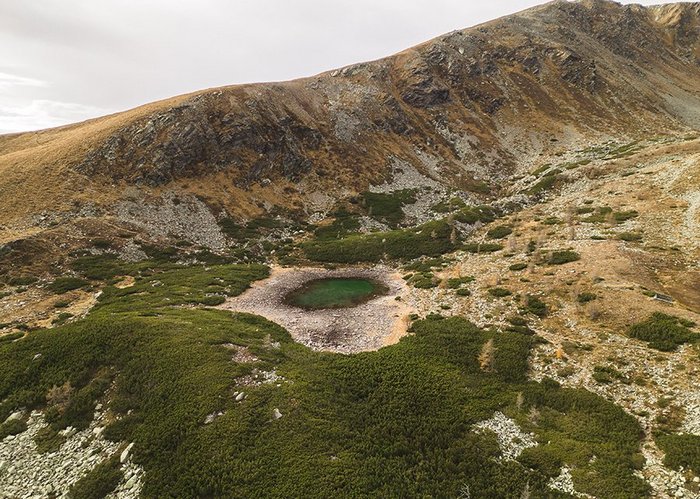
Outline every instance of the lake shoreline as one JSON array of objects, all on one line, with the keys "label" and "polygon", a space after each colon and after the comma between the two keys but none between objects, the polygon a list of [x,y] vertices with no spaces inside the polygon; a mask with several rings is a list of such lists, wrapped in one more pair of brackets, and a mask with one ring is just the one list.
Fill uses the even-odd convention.
[{"label": "lake shoreline", "polygon": [[[295,340],[315,350],[342,353],[353,353],[375,350],[397,342],[406,334],[409,322],[408,317],[415,310],[404,301],[410,295],[408,287],[396,270],[380,266],[370,267],[349,267],[337,269],[306,267],[293,268],[273,266],[269,278],[252,283],[252,287],[239,296],[230,298],[218,308],[231,311],[251,313],[265,317],[287,329]],[[311,281],[331,278],[351,278],[373,280],[386,287],[386,294],[374,297],[356,306],[341,308],[305,309],[287,304],[285,298]]]}]

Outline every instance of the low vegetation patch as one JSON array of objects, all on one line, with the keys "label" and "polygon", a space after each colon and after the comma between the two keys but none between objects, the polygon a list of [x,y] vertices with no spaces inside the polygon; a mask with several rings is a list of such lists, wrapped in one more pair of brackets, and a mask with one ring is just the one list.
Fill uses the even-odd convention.
[{"label": "low vegetation patch", "polygon": [[541,194],[550,189],[561,179],[561,175],[546,175],[540,179],[540,180],[527,190],[527,193],[531,195],[536,195]]},{"label": "low vegetation patch", "polygon": [[606,206],[602,207],[595,208],[589,207],[585,207],[583,213],[591,213],[588,217],[581,219],[582,222],[589,223],[602,223],[610,219],[612,215],[612,208]]},{"label": "low vegetation patch", "polygon": [[629,211],[613,212],[613,217],[616,222],[622,222],[638,217],[639,213],[635,210],[631,210]]},{"label": "low vegetation patch", "polygon": [[474,282],[475,278],[472,276],[464,276],[466,277],[449,278],[447,281],[447,287],[450,289],[457,289],[468,283]]},{"label": "low vegetation patch", "polygon": [[123,477],[118,456],[114,456],[99,464],[80,479],[71,487],[69,494],[70,499],[102,499],[115,490]]},{"label": "low vegetation patch", "polygon": [[27,286],[32,284],[38,281],[38,278],[33,276],[19,276],[8,279],[7,283],[11,286]]},{"label": "low vegetation patch", "polygon": [[511,226],[501,225],[502,226],[497,226],[491,229],[487,233],[487,237],[490,239],[501,239],[506,237],[511,234],[512,234],[513,230]]},{"label": "low vegetation patch", "polygon": [[453,219],[456,221],[467,224],[475,224],[476,222],[489,223],[495,220],[498,215],[491,207],[485,206],[478,206],[474,207],[468,207],[461,209],[452,215]]},{"label": "low vegetation patch", "polygon": [[593,379],[599,383],[607,384],[616,381],[622,381],[627,378],[619,371],[613,367],[609,366],[595,366],[592,375]]},{"label": "low vegetation patch", "polygon": [[59,450],[65,441],[65,437],[61,435],[52,427],[48,426],[39,430],[34,437],[34,441],[37,447],[37,452],[44,454],[45,453],[50,453]]},{"label": "low vegetation patch", "polygon": [[456,250],[459,246],[459,238],[456,229],[443,220],[423,224],[414,228],[360,235],[352,235],[341,239],[329,240],[315,240],[303,243],[301,247],[307,257],[311,260],[322,262],[338,263],[375,262],[385,259],[412,259],[424,256],[436,256]]},{"label": "low vegetation patch", "polygon": [[576,252],[572,250],[561,250],[552,252],[548,260],[548,264],[553,265],[560,265],[580,260],[580,255]]},{"label": "low vegetation patch", "polygon": [[526,301],[525,308],[527,312],[531,313],[539,317],[545,317],[548,312],[548,307],[541,299],[536,296],[532,295],[526,295]]},{"label": "low vegetation patch", "polygon": [[629,330],[629,335],[634,338],[647,342],[649,347],[664,351],[673,351],[683,344],[696,341],[699,335],[688,328],[693,326],[681,318],[657,312],[650,316],[646,321],[633,325]]},{"label": "low vegetation patch", "polygon": [[52,292],[57,294],[61,294],[88,286],[90,282],[83,279],[74,277],[59,277],[47,286],[47,289]]},{"label": "low vegetation patch", "polygon": [[577,296],[577,301],[579,304],[583,304],[588,303],[596,299],[597,299],[597,295],[595,293],[587,292],[582,292],[584,293],[579,293]]},{"label": "low vegetation patch", "polygon": [[380,193],[366,192],[362,194],[362,204],[368,215],[376,219],[383,221],[393,227],[400,223],[404,217],[403,206],[416,203],[416,189],[405,189],[388,193]]},{"label": "low vegetation patch", "polygon": [[477,254],[484,253],[491,253],[499,251],[503,249],[503,245],[495,243],[483,243],[473,242],[464,244],[461,249],[468,252]]},{"label": "low vegetation patch", "polygon": [[660,449],[665,453],[664,464],[673,469],[685,468],[690,469],[697,475],[700,475],[700,436],[691,434],[662,434],[656,435],[655,439]]},{"label": "low vegetation patch", "polygon": [[417,273],[410,276],[407,280],[408,283],[413,286],[420,289],[428,289],[437,287],[441,283],[440,279],[436,277],[433,273],[429,272],[425,272],[421,273]]},{"label": "low vegetation patch", "polygon": [[26,422],[20,419],[11,419],[0,425],[0,441],[1,441],[8,436],[13,435],[17,435],[27,430],[27,426]]},{"label": "low vegetation patch", "polygon": [[509,324],[506,328],[506,331],[519,333],[522,334],[533,335],[534,331],[529,327],[526,319],[520,316],[512,316],[507,319]]},{"label": "low vegetation patch", "polygon": [[507,289],[498,287],[496,287],[488,289],[488,293],[493,296],[496,297],[504,297],[512,295],[511,291]]},{"label": "low vegetation patch", "polygon": [[643,235],[639,233],[635,232],[625,232],[618,234],[617,238],[618,237],[621,240],[628,242],[638,242],[642,240],[643,239]]},{"label": "low vegetation patch", "polygon": [[466,207],[466,203],[462,199],[454,197],[446,201],[443,201],[435,205],[431,208],[433,212],[440,213],[447,213],[455,211]]}]

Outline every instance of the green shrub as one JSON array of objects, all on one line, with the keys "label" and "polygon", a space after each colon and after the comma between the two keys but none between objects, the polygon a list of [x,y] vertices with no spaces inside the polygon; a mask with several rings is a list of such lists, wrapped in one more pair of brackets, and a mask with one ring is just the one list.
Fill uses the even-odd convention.
[{"label": "green shrub", "polygon": [[580,256],[577,252],[570,250],[565,250],[561,251],[556,251],[552,252],[547,262],[551,265],[560,265],[580,260]]},{"label": "green shrub", "polygon": [[513,231],[512,227],[504,225],[500,225],[502,226],[497,226],[491,229],[487,233],[487,237],[491,239],[500,239],[504,238],[512,233]]},{"label": "green shrub", "polygon": [[414,228],[361,235],[352,235],[341,239],[329,240],[316,240],[302,243],[301,247],[309,259],[321,262],[338,263],[377,262],[386,257],[397,259],[412,259],[424,256],[436,256],[453,251],[457,248],[458,242],[451,226],[444,220],[427,223]]},{"label": "green shrub", "polygon": [[613,217],[616,222],[623,222],[628,220],[634,218],[638,217],[639,213],[635,210],[631,210],[629,211],[615,212],[613,213]]},{"label": "green shrub", "polygon": [[465,297],[467,296],[471,296],[472,292],[467,288],[461,288],[456,290],[456,295],[459,296]]},{"label": "green shrub", "polygon": [[437,287],[440,283],[440,279],[436,278],[433,273],[428,272],[423,273],[417,273],[411,277],[408,281],[411,285],[417,288],[422,289],[428,289]]},{"label": "green shrub", "polygon": [[594,368],[592,376],[595,381],[606,384],[618,380],[624,380],[625,376],[620,372],[616,369],[610,366],[594,366]]},{"label": "green shrub", "polygon": [[638,242],[642,240],[643,238],[642,234],[634,232],[625,232],[618,234],[618,238],[624,241],[629,242]]},{"label": "green shrub", "polygon": [[10,435],[17,435],[27,430],[27,426],[26,422],[20,419],[11,419],[0,425],[0,442],[6,437]]},{"label": "green shrub", "polygon": [[10,278],[7,283],[12,286],[25,286],[30,285],[38,281],[38,278],[31,276],[21,276],[19,277]]},{"label": "green shrub", "polygon": [[589,223],[602,223],[606,221],[610,217],[613,210],[609,207],[597,207],[591,215],[585,218],[581,219],[582,222]]},{"label": "green shrub", "polygon": [[700,436],[689,434],[661,434],[656,436],[655,439],[660,449],[665,453],[664,464],[670,468],[675,469],[682,467],[691,469],[696,475],[700,475]]},{"label": "green shrub", "polygon": [[447,287],[450,289],[457,289],[466,284],[473,282],[476,279],[472,276],[464,276],[466,277],[450,278],[447,281]]},{"label": "green shrub", "polygon": [[466,207],[466,203],[462,199],[455,197],[447,201],[443,201],[431,207],[431,210],[438,213],[447,213],[452,212],[456,210],[461,209]]},{"label": "green shrub", "polygon": [[523,262],[524,263],[519,263],[513,264],[509,266],[509,270],[514,271],[520,271],[526,269],[528,266],[528,264]]},{"label": "green shrub", "polygon": [[577,302],[581,304],[584,304],[594,300],[597,299],[597,295],[594,293],[588,292],[584,292],[577,295]]},{"label": "green shrub", "polygon": [[0,335],[0,343],[5,342],[11,342],[21,338],[25,335],[25,333],[21,331],[17,332]]},{"label": "green shrub", "polygon": [[657,312],[650,316],[646,321],[633,325],[629,330],[629,335],[634,338],[647,342],[649,347],[664,351],[674,351],[680,345],[697,340],[698,335],[681,323],[681,319],[677,317]]},{"label": "green shrub", "polygon": [[100,249],[108,249],[112,247],[112,242],[106,239],[97,238],[99,239],[96,239],[92,240],[92,243],[93,247]]},{"label": "green shrub", "polygon": [[502,244],[492,243],[467,243],[462,246],[463,250],[468,252],[477,254],[484,253],[491,253],[502,250],[503,248]]},{"label": "green shrub", "polygon": [[523,317],[517,316],[512,316],[506,319],[510,325],[506,327],[506,331],[519,333],[522,334],[533,335],[534,331],[529,327],[527,321]]},{"label": "green shrub", "polygon": [[525,466],[532,469],[536,469],[548,477],[553,478],[559,475],[563,463],[560,454],[550,447],[541,446],[526,448],[519,457],[518,461]]},{"label": "green shrub", "polygon": [[395,226],[402,221],[404,217],[404,213],[402,209],[404,205],[412,204],[416,202],[416,189],[406,189],[404,190],[396,191],[389,193],[380,193],[366,192],[362,194],[363,205],[369,215],[375,218],[381,219],[391,226]]},{"label": "green shrub", "polygon": [[334,219],[332,224],[320,226],[314,230],[314,236],[318,239],[336,239],[341,238],[356,232],[360,227],[360,222],[358,217],[344,210],[338,210],[333,215]]},{"label": "green shrub", "polygon": [[221,304],[225,302],[226,298],[221,295],[213,295],[209,296],[206,296],[197,300],[197,303],[207,306],[216,306]]},{"label": "green shrub", "polygon": [[456,221],[467,224],[473,224],[477,222],[489,223],[495,220],[497,214],[493,209],[487,206],[478,206],[476,207],[466,207],[456,212],[453,216]]},{"label": "green shrub", "polygon": [[59,434],[56,430],[49,426],[42,428],[35,434],[34,438],[37,448],[37,452],[44,454],[57,451],[62,446],[66,438]]},{"label": "green shrub", "polygon": [[56,279],[51,283],[47,287],[50,291],[56,294],[62,294],[67,292],[73,290],[79,289],[89,285],[90,283],[83,279],[72,277],[61,277]]},{"label": "green shrub", "polygon": [[113,456],[98,465],[75,483],[71,488],[68,495],[72,499],[102,499],[108,495],[116,489],[123,477],[118,456]]},{"label": "green shrub", "polygon": [[58,315],[54,320],[53,318],[52,324],[56,325],[57,324],[62,324],[66,322],[68,320],[73,317],[73,314],[68,312],[62,312],[58,314]]},{"label": "green shrub", "polygon": [[527,295],[526,300],[526,310],[531,313],[539,317],[545,317],[548,312],[548,308],[546,304],[541,300],[537,297],[533,295]]},{"label": "green shrub", "polygon": [[544,177],[527,190],[527,194],[535,195],[540,194],[552,188],[562,176],[558,175],[549,175]]},{"label": "green shrub", "polygon": [[488,293],[495,297],[504,297],[512,295],[511,291],[507,289],[498,287],[496,287],[488,289]]}]

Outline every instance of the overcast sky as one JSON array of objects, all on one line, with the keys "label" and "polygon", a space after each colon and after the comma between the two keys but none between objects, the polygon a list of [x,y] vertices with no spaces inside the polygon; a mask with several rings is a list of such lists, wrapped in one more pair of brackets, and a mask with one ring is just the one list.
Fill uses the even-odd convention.
[{"label": "overcast sky", "polygon": [[[237,83],[291,79],[358,62],[386,56],[451,30],[463,28],[535,5],[543,2],[527,0],[124,0],[0,0],[0,133],[39,129],[82,120],[199,89]],[[636,2],[651,4],[657,1]]]}]

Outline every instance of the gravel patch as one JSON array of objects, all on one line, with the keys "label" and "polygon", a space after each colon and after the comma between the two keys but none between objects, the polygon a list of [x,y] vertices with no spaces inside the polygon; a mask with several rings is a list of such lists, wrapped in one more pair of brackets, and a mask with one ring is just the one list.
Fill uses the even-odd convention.
[{"label": "gravel patch", "polygon": [[497,438],[504,460],[515,460],[526,448],[538,446],[532,434],[524,433],[515,421],[498,411],[496,411],[492,418],[475,424],[474,426],[477,431],[482,431],[486,430],[491,431],[496,434]]},{"label": "gravel patch", "polygon": [[[87,429],[77,432],[71,426],[62,432],[67,438],[57,451],[44,454],[38,453],[34,438],[38,431],[46,426],[43,414],[37,410],[30,414],[27,423],[28,429],[19,435],[7,437],[0,442],[0,498],[68,497],[70,487],[97,465],[118,452],[120,444],[105,440],[101,435],[107,421],[106,412],[98,408],[93,421]],[[109,498],[128,499],[138,497],[142,484],[143,470],[125,458],[122,462],[123,480]]]}]

